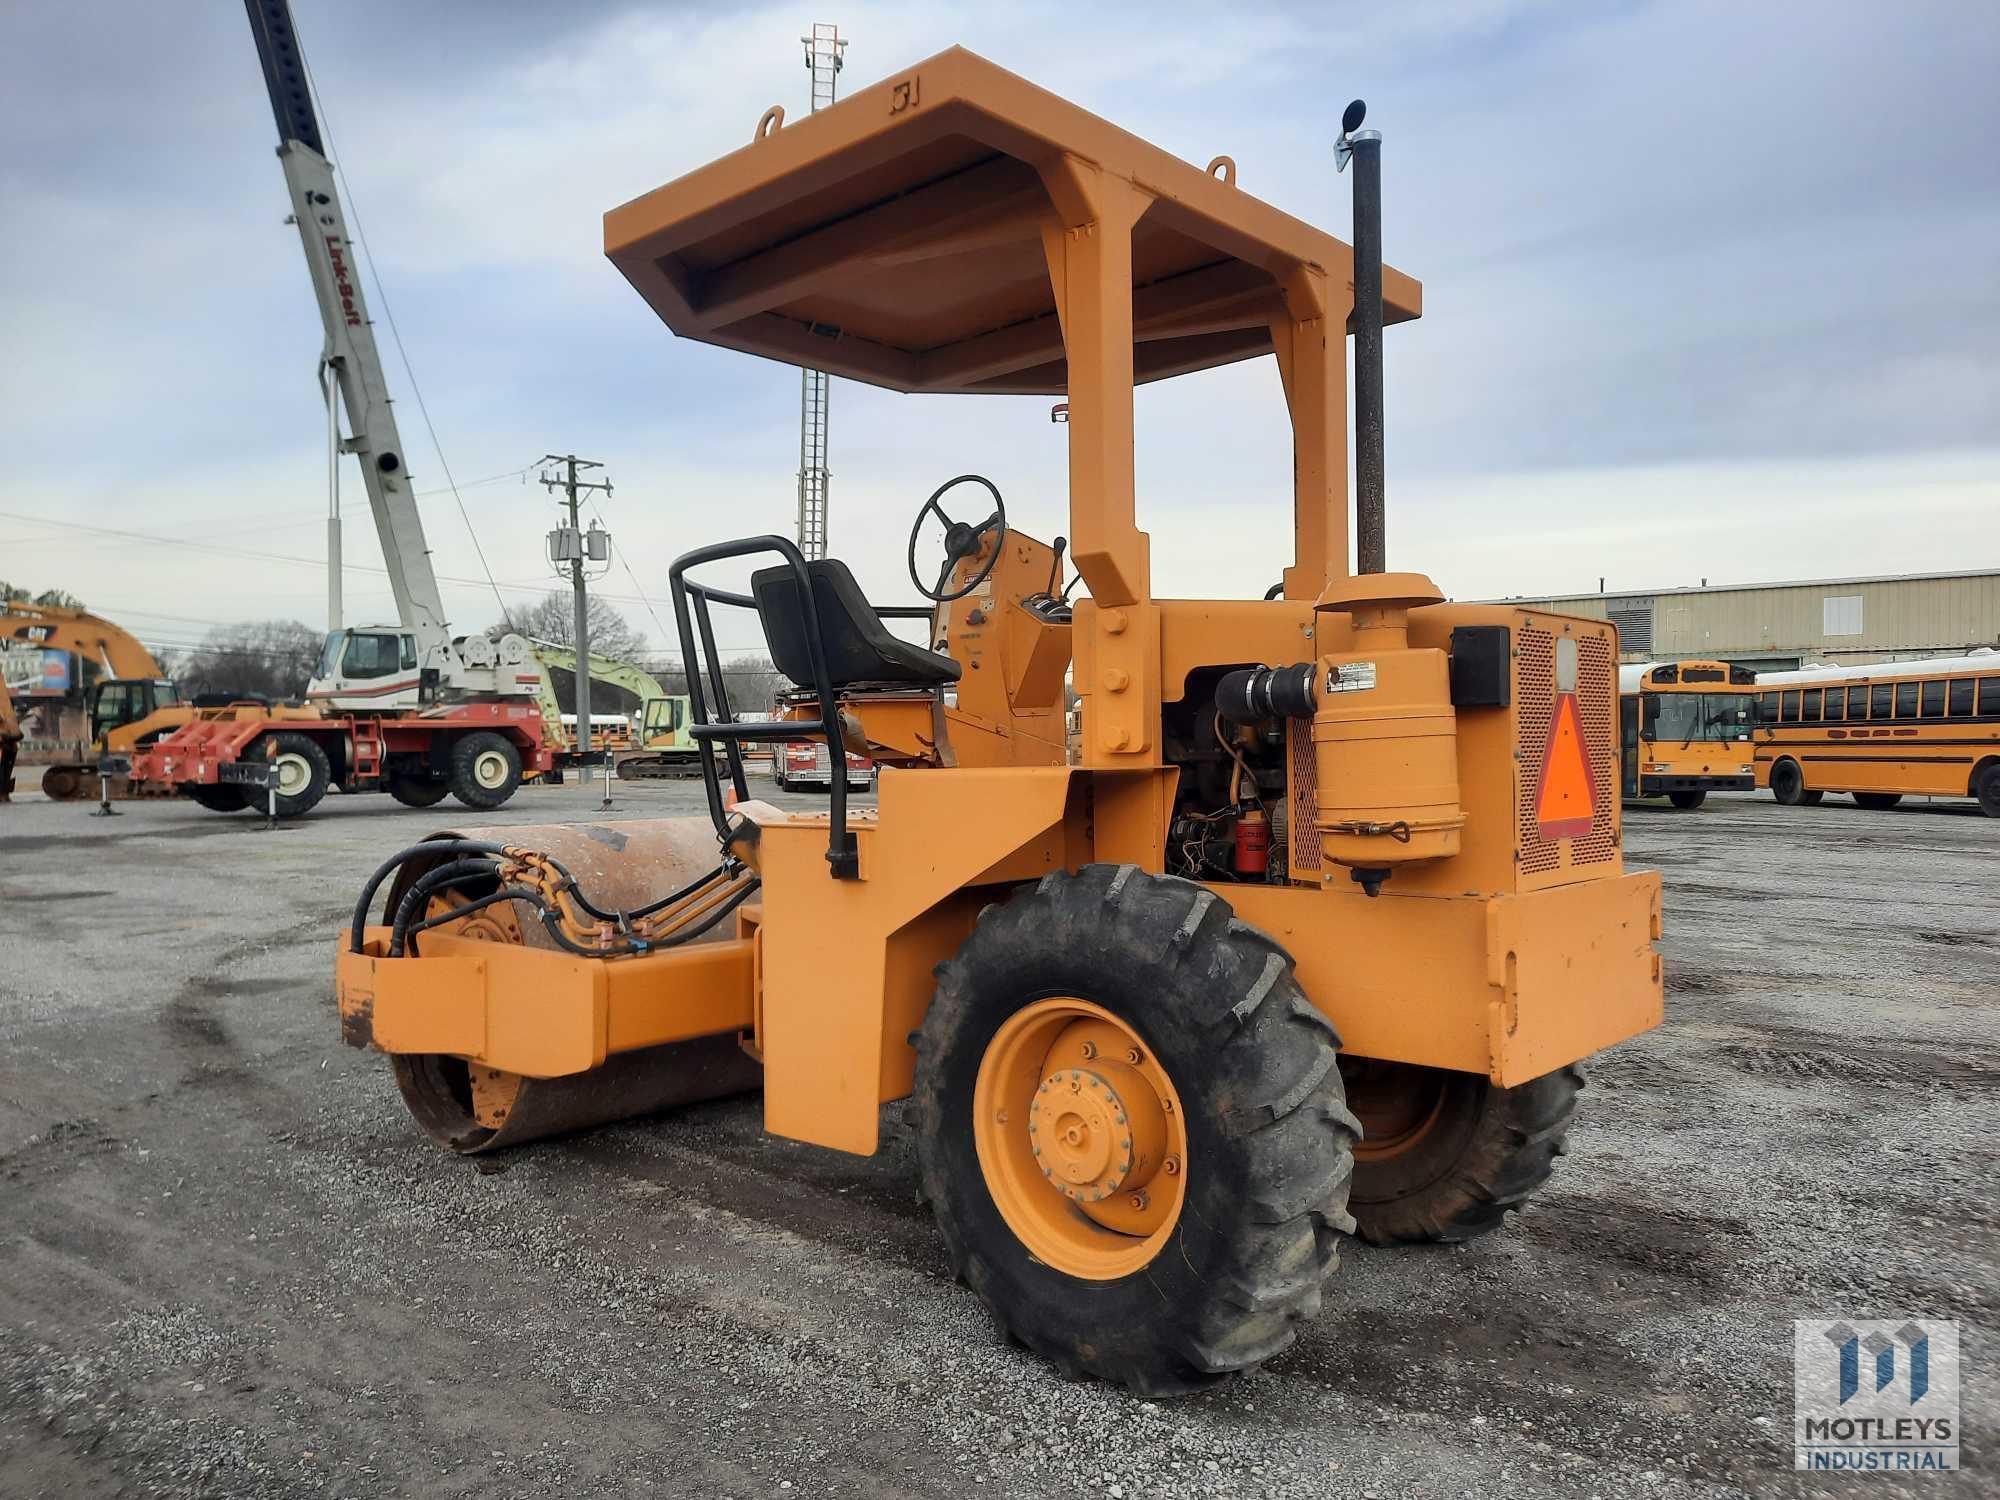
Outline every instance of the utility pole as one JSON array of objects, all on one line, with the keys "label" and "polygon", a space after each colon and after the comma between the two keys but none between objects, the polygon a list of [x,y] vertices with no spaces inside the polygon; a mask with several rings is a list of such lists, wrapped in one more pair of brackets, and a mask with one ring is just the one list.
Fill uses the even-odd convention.
[{"label": "utility pole", "polygon": [[[579,779],[589,793],[592,734],[589,667],[590,645],[587,613],[586,564],[610,560],[610,534],[594,523],[586,533],[580,525],[580,497],[592,491],[602,491],[608,499],[613,490],[610,481],[586,481],[579,478],[580,471],[601,469],[603,464],[569,455],[546,455],[541,462],[561,466],[558,473],[545,472],[540,479],[550,491],[562,490],[567,523],[548,534],[549,557],[559,576],[566,565],[572,583],[574,602],[575,693]],[[608,806],[608,782],[605,799]]]},{"label": "utility pole", "polygon": [[[830,472],[827,462],[830,376],[819,370],[803,369],[802,374],[800,463],[798,477],[797,546],[807,561],[827,557]],[[834,103],[847,40],[841,37],[836,24],[814,23],[810,34],[801,38],[810,79],[810,112]]]}]

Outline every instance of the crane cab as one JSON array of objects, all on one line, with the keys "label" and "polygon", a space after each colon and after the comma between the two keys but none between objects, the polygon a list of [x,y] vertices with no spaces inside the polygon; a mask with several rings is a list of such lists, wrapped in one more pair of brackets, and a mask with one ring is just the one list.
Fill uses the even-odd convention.
[{"label": "crane cab", "polygon": [[364,626],[334,631],[328,635],[307,694],[310,701],[355,700],[374,706],[417,705],[421,685],[420,654],[415,632],[392,626]]},{"label": "crane cab", "polygon": [[307,695],[309,702],[340,709],[410,709],[445,698],[533,695],[540,676],[530,660],[528,641],[512,633],[496,641],[482,634],[426,642],[417,630],[391,625],[365,625],[336,630],[327,637]]}]

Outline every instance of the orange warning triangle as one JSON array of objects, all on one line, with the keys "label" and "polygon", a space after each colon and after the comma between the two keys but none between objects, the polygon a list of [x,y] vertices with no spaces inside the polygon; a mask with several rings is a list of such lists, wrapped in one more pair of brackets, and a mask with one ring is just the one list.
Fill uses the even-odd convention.
[{"label": "orange warning triangle", "polygon": [[1536,799],[1536,813],[1539,832],[1544,839],[1584,837],[1591,831],[1595,810],[1594,784],[1575,693],[1558,693],[1547,738]]}]

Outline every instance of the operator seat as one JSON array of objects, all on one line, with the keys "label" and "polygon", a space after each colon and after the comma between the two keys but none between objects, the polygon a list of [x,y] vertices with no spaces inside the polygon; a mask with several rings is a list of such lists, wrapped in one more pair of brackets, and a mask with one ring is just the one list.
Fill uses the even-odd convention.
[{"label": "operator seat", "polygon": [[[932,689],[956,682],[962,673],[958,661],[896,637],[884,626],[844,563],[831,558],[807,562],[831,689],[839,692],[855,687],[913,688]],[[788,564],[757,570],[751,577],[751,589],[776,668],[797,685],[809,689],[815,687],[806,616],[796,574]]]}]

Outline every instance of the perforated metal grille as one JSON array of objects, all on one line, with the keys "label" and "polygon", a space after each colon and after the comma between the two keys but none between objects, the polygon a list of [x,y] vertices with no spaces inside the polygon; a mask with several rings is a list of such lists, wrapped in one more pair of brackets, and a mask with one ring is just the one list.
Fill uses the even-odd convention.
[{"label": "perforated metal grille", "polygon": [[1595,796],[1595,809],[1590,836],[1574,841],[1569,855],[1572,866],[1603,863],[1617,856],[1617,794],[1612,783],[1617,769],[1614,742],[1616,713],[1615,686],[1617,669],[1610,642],[1594,635],[1579,638],[1578,702],[1590,756]]},{"label": "perforated metal grille", "polygon": [[[1554,705],[1554,633],[1524,623],[1517,632],[1515,697],[1517,704],[1520,755],[1517,779],[1517,813],[1522,874],[1543,874],[1563,867],[1562,841],[1545,841],[1540,834],[1536,803]],[[1617,857],[1617,805],[1615,789],[1615,664],[1609,640],[1588,635],[1578,638],[1577,703],[1591,765],[1595,803],[1591,833],[1571,842],[1567,864],[1576,867],[1611,861]]]},{"label": "perforated metal grille", "polygon": [[1557,869],[1560,861],[1560,845],[1542,840],[1537,819],[1536,801],[1553,707],[1554,683],[1554,634],[1524,623],[1517,632],[1515,696],[1519,734],[1516,799],[1521,872],[1528,875]]},{"label": "perforated metal grille", "polygon": [[1309,724],[1289,719],[1286,724],[1290,802],[1288,835],[1291,841],[1290,864],[1293,876],[1315,876],[1321,871],[1323,862],[1320,834],[1317,827],[1316,760]]}]

